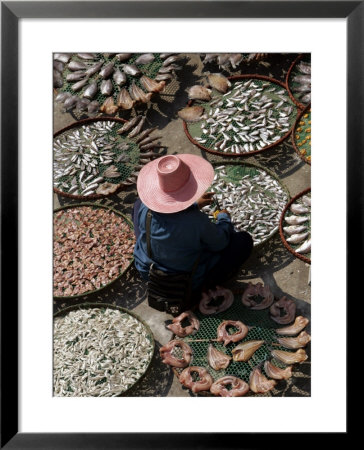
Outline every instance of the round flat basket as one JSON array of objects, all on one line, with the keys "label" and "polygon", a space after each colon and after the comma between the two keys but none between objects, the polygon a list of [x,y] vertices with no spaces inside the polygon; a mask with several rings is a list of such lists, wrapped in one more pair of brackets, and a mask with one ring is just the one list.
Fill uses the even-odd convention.
[{"label": "round flat basket", "polygon": [[311,165],[311,104],[308,104],[298,117],[294,127],[292,131],[292,143],[296,151],[302,160]]},{"label": "round flat basket", "polygon": [[[311,209],[310,205],[311,201],[311,188],[307,188],[292,198],[285,207],[280,218],[279,229],[280,236],[285,247],[296,257],[309,264],[311,263],[311,248],[310,244],[311,236]],[[293,238],[292,236],[296,236],[299,235],[302,237]],[[292,204],[294,209],[296,212],[292,212]],[[309,247],[306,243],[309,239]],[[304,212],[306,208],[309,212]],[[294,227],[301,227],[299,228],[292,228]],[[293,241],[289,242],[291,238]]]},{"label": "round flat basket", "polygon": [[[81,103],[76,103],[72,108],[78,113],[93,115],[97,114],[106,100],[111,98],[114,104],[120,107],[115,110],[123,111],[132,109],[137,104],[147,104],[155,99],[176,76],[174,70],[169,70],[163,65],[167,59],[158,53],[149,54],[149,62],[139,63],[138,59],[141,53],[125,54],[126,59],[121,60],[117,54],[97,53],[92,55],[94,59],[84,60],[77,54],[72,54],[69,61],[63,64],[63,70],[59,74],[61,86],[57,88],[57,94],[63,94],[78,98]],[[85,98],[85,92],[93,83],[97,86],[96,91],[93,95]],[[118,101],[118,97],[121,91],[125,92],[123,105]],[[83,75],[94,66],[96,71],[88,76]],[[108,73],[99,73],[109,65],[113,66]],[[108,83],[108,91],[102,91],[102,83]],[[94,105],[92,112],[88,110],[90,100]],[[79,80],[71,81],[69,77],[76,77],[79,73]],[[142,77],[148,77],[150,81],[148,86]],[[136,89],[136,97],[129,96]],[[58,65],[60,69],[60,60],[53,63]],[[64,102],[65,112],[69,110]],[[164,69],[167,73],[158,73]],[[63,102],[68,98],[63,98],[59,101]],[[80,69],[74,69],[79,65]],[[182,64],[179,59],[178,65]],[[123,71],[129,67],[130,70]]]},{"label": "round flat basket", "polygon": [[133,312],[118,306],[100,303],[85,303],[63,309],[54,314],[53,353],[53,360],[54,396],[61,397],[85,397],[89,396],[106,397],[112,397],[124,395],[143,378],[151,363],[155,346],[154,337],[148,325]]},{"label": "round flat basket", "polygon": [[275,79],[260,75],[249,74],[233,76],[228,78],[231,85],[227,92],[223,94],[212,88],[211,100],[203,103],[195,100],[189,102],[188,107],[194,104],[201,106],[204,112],[203,118],[196,122],[189,122],[183,121],[184,131],[191,142],[204,150],[213,154],[236,157],[249,156],[274,147],[284,141],[289,135],[296,119],[297,113],[296,105],[289,96],[285,84]]},{"label": "round flat basket", "polygon": [[286,78],[286,84],[289,96],[299,109],[303,110],[311,102],[311,98],[307,101],[303,101],[305,94],[311,93],[311,90],[302,92],[303,86],[308,83],[308,79],[310,80],[309,84],[311,84],[311,73],[305,73],[300,70],[300,62],[307,64],[311,64],[310,56],[308,55],[300,54],[293,62],[290,67],[287,73]]},{"label": "round flat basket", "polygon": [[109,286],[123,276],[133,263],[133,253],[135,238],[132,223],[126,216],[110,207],[88,203],[77,205],[69,205],[56,209],[53,214],[54,251],[53,262],[53,283],[54,287],[53,296],[55,300],[69,300],[93,294]]},{"label": "round flat basket", "polygon": [[[181,339],[192,348],[192,357],[189,366],[193,366],[204,367],[212,377],[213,381],[225,376],[231,375],[241,379],[248,383],[251,372],[255,367],[259,366],[262,373],[268,377],[264,370],[263,362],[267,360],[271,360],[273,364],[280,368],[287,367],[284,363],[272,357],[271,352],[273,350],[295,351],[283,347],[276,340],[279,336],[275,331],[282,327],[272,320],[270,316],[269,308],[262,310],[252,310],[243,305],[241,299],[242,295],[235,292],[233,305],[227,310],[214,315],[204,315],[197,308],[194,312],[200,323],[200,327],[196,334],[187,336],[183,338],[173,337],[173,339]],[[232,342],[224,346],[222,342],[217,342],[217,330],[219,325],[226,320],[240,321],[247,326],[249,330],[245,338],[235,343]],[[252,340],[263,341],[262,344],[247,361],[234,361],[232,357],[234,349],[240,344]],[[216,370],[211,367],[208,362],[208,348],[210,344],[219,351],[224,353],[231,358],[229,365],[224,369]],[[267,396],[280,394],[274,387],[273,390],[264,394],[255,394],[250,390],[245,396],[253,395]],[[183,368],[173,368],[175,376],[179,377]],[[198,394],[205,395],[214,395],[207,391],[202,391]],[[176,356],[180,357],[180,348],[175,348]],[[229,333],[235,333],[237,329],[232,327]]]},{"label": "round flat basket", "polygon": [[97,199],[112,195],[129,185],[134,184],[138,172],[144,162],[149,160],[154,155],[150,152],[143,154],[137,141],[138,135],[131,139],[126,133],[118,134],[127,121],[123,119],[102,117],[104,118],[83,119],[66,127],[54,134],[53,143],[53,180],[54,192],[65,197],[82,200]]},{"label": "round flat basket", "polygon": [[236,231],[246,231],[250,233],[253,239],[255,247],[264,245],[278,230],[279,219],[284,208],[290,197],[288,189],[283,185],[273,172],[261,166],[245,162],[231,161],[226,164],[214,163],[215,177],[209,191],[215,192],[213,203],[201,209],[212,218],[215,210],[226,209],[230,213],[232,222]]}]

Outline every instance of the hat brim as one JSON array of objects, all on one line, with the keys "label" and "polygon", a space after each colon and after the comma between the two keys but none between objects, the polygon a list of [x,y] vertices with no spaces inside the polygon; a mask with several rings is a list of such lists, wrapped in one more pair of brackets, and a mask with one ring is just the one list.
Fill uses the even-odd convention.
[{"label": "hat brim", "polygon": [[171,192],[165,192],[160,188],[158,176],[157,172],[158,158],[144,166],[139,173],[137,183],[137,189],[139,197],[144,204],[153,211],[164,213],[172,213],[181,211],[192,205],[195,201],[199,199],[212,183],[214,176],[214,170],[212,165],[201,157],[189,154],[181,154],[176,156],[189,166],[191,173],[188,181],[181,189]]}]

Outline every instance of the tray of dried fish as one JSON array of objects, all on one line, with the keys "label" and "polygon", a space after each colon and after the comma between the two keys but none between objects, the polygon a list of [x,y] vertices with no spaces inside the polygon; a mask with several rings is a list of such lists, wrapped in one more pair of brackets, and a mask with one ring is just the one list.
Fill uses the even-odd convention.
[{"label": "tray of dried fish", "polygon": [[56,209],[53,214],[53,292],[54,298],[59,300],[79,298],[99,291],[119,279],[133,263],[133,253],[135,242],[135,238],[132,224],[125,215],[109,207],[87,203],[80,205],[69,205]]},{"label": "tray of dried fish", "polygon": [[311,164],[311,104],[308,104],[298,117],[296,123],[292,132],[292,143],[296,151],[301,158],[302,159],[309,164]]},{"label": "tray of dried fish", "polygon": [[215,202],[201,209],[208,214],[212,220],[215,209],[226,209],[230,213],[232,222],[237,231],[248,231],[251,235],[255,246],[262,245],[278,231],[279,222],[282,212],[290,197],[288,190],[271,171],[258,165],[247,163],[233,162],[224,165],[213,163],[215,171],[214,179],[209,191],[215,192]]},{"label": "tray of dried fish", "polygon": [[286,80],[287,87],[289,95],[294,102],[301,110],[311,103],[311,59],[310,54],[300,54],[293,62],[290,67],[287,73]]},{"label": "tray of dried fish", "polygon": [[289,136],[297,116],[297,107],[289,96],[285,85],[278,80],[260,75],[241,75],[226,78],[223,74],[210,74],[207,78],[207,83],[209,87],[197,85],[191,87],[188,91],[190,101],[187,106],[178,113],[183,122],[185,132],[190,141],[202,149],[214,154],[225,156],[250,156],[276,146]]},{"label": "tray of dried fish", "polygon": [[58,91],[55,101],[62,103],[65,112],[73,110],[87,112],[90,116],[101,112],[111,116],[120,111],[129,110],[137,105],[150,102],[155,95],[161,93],[165,88],[167,83],[176,78],[176,72],[182,68],[185,58],[179,54],[169,54],[149,53],[145,54],[131,53],[81,53],[73,54],[55,53],[53,62],[54,68],[53,72],[54,86]]},{"label": "tray of dried fish", "polygon": [[152,150],[159,147],[156,141],[159,137],[154,137],[150,135],[156,128],[148,128],[142,131],[146,119],[145,116],[138,115],[129,121],[117,118],[90,118],[73,123],[54,134],[53,143],[53,185],[55,193],[68,197],[78,199],[95,199],[114,194],[127,186],[134,184],[138,173],[143,164],[148,162],[158,154]]},{"label": "tray of dried fish", "polygon": [[147,324],[131,311],[114,305],[95,303],[86,303],[61,310],[54,315],[53,352],[53,391],[55,397],[113,397],[123,395],[140,381],[147,371],[150,365],[154,351],[155,344],[152,332]]},{"label": "tray of dried fish", "polygon": [[292,198],[285,207],[280,218],[279,231],[283,244],[293,255],[307,263],[311,264],[311,188],[307,188]]},{"label": "tray of dried fish", "polygon": [[[194,330],[183,337],[180,333],[174,335],[171,341],[160,349],[161,360],[172,367],[180,382],[194,393],[205,395],[239,396],[256,394],[266,396],[280,392],[274,390],[278,380],[287,380],[294,376],[295,368],[294,364],[308,360],[308,355],[304,347],[310,342],[310,336],[304,329],[309,322],[307,318],[297,315],[294,301],[285,297],[275,302],[272,294],[271,301],[260,310],[256,310],[243,304],[244,293],[231,293],[233,300],[228,308],[220,312],[207,314],[202,313],[199,308],[187,313]],[[293,315],[289,314],[289,322],[277,324],[272,313],[284,305],[277,304],[283,300],[290,307],[294,306]],[[223,388],[229,385],[233,392],[228,392],[229,388]],[[214,300],[219,302],[219,296]],[[188,330],[187,326],[182,330]]]}]

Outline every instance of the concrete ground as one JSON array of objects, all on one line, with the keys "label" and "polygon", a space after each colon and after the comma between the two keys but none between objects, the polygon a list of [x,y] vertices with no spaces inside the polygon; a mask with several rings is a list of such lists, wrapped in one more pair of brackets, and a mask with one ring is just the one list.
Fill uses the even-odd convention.
[{"label": "concrete ground", "polygon": [[[189,391],[183,388],[171,369],[160,361],[158,349],[172,338],[172,333],[165,328],[165,321],[171,319],[170,315],[159,312],[149,307],[146,301],[146,285],[139,277],[137,272],[132,266],[124,277],[98,293],[72,301],[54,301],[54,312],[64,307],[85,302],[100,302],[117,305],[131,310],[149,324],[156,342],[156,349],[151,366],[145,376],[127,395],[132,396],[190,396]],[[254,250],[252,255],[239,275],[228,287],[236,289],[243,289],[249,281],[254,282],[262,281],[269,286],[277,299],[285,295],[295,300],[298,313],[310,318],[310,301],[311,297],[310,274],[310,265],[297,258],[285,249],[278,233],[261,247]],[[177,112],[188,103],[186,88],[199,83],[204,79],[203,72],[207,70],[217,72],[218,68],[212,64],[204,67],[199,56],[195,54],[188,54],[188,61],[182,70],[177,73],[178,78],[145,111],[147,119],[147,126],[158,126],[158,133],[161,137],[160,142],[166,154],[187,153],[199,155],[210,161],[228,162],[228,158],[214,155],[200,149],[191,143],[184,132],[182,120],[177,116]],[[249,157],[237,158],[242,162],[249,162],[261,165],[274,172],[280,180],[287,188],[291,197],[311,186],[310,165],[301,160],[288,139],[277,147]],[[284,81],[288,69],[297,55],[293,54],[272,54],[264,60],[270,64],[252,63],[240,66],[242,73],[256,73],[268,76]],[[310,396],[310,360],[297,366],[291,381],[283,383],[269,395],[285,396]],[[134,184],[116,195],[94,202],[110,206],[130,216],[133,204],[136,198],[136,188]],[[54,133],[80,118],[71,113],[64,113],[58,103],[54,103]],[[54,194],[54,209],[60,206],[82,202]],[[128,119],[128,114],[119,116]]]}]

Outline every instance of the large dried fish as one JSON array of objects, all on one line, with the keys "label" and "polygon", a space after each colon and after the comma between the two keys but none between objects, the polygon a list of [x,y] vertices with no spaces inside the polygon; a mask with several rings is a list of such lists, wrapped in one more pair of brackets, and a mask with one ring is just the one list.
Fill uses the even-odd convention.
[{"label": "large dried fish", "polygon": [[121,108],[126,110],[130,109],[134,106],[135,102],[131,97],[127,89],[123,88],[124,89],[121,89],[117,97],[117,106]]},{"label": "large dried fish", "polygon": [[114,71],[114,64],[115,63],[112,62],[108,63],[101,69],[100,74],[103,79],[105,79],[109,77]]},{"label": "large dried fish", "polygon": [[[175,334],[180,337],[184,337],[198,332],[200,325],[200,323],[198,319],[192,311],[185,311],[178,316],[172,319],[172,324],[167,325],[167,328]],[[184,319],[188,319],[190,325],[182,326],[182,322]]]},{"label": "large dried fish", "polygon": [[212,384],[209,391],[215,395],[219,395],[223,397],[233,397],[242,396],[246,394],[249,390],[249,384],[243,380],[231,375],[227,375],[217,380]]},{"label": "large dried fish", "polygon": [[295,352],[291,352],[280,350],[272,350],[271,353],[272,357],[273,357],[282,362],[288,365],[305,361],[308,357],[308,356],[303,348],[299,349]]},{"label": "large dried fish", "polygon": [[303,254],[308,253],[311,251],[311,239],[306,240],[301,246],[295,249],[296,252],[299,253]]},{"label": "large dried fish", "polygon": [[147,93],[145,93],[142,89],[137,86],[135,82],[133,82],[130,88],[130,92],[131,96],[136,102],[141,102],[146,103],[151,100],[150,99],[152,95],[152,93],[151,92]]},{"label": "large dried fish", "polygon": [[255,352],[257,350],[264,344],[264,340],[253,340],[249,341],[246,341],[238,345],[232,350],[233,358],[234,361],[248,361],[252,356]]},{"label": "large dried fish", "polygon": [[297,334],[305,328],[309,322],[309,319],[306,318],[302,316],[297,316],[293,324],[287,327],[283,327],[278,329],[276,329],[276,333],[283,335],[293,336]]},{"label": "large dried fish", "polygon": [[143,75],[140,79],[140,81],[142,85],[147,91],[155,93],[155,92],[159,92],[163,90],[165,86],[165,81],[156,82],[156,81],[150,78],[145,75]]},{"label": "large dried fish", "polygon": [[210,86],[215,89],[219,92],[224,93],[226,93],[231,85],[231,83],[223,74],[217,73],[213,73],[208,75],[208,81]]},{"label": "large dried fish", "polygon": [[105,113],[106,114],[111,115],[115,114],[118,110],[118,106],[116,105],[115,105],[113,97],[112,96],[107,98],[100,108],[100,111]]},{"label": "large dried fish", "polygon": [[251,373],[249,379],[249,385],[251,390],[256,393],[265,393],[273,389],[276,384],[276,380],[268,380],[261,372],[259,368],[255,368]]},{"label": "large dried fish", "polygon": [[112,94],[113,90],[113,85],[111,80],[109,79],[107,80],[103,80],[100,85],[100,90],[101,94],[109,96]]},{"label": "large dried fish", "polygon": [[88,67],[85,63],[76,61],[72,61],[68,64],[68,68],[73,71],[77,71],[81,70],[89,68]]},{"label": "large dried fish", "polygon": [[210,101],[211,99],[211,89],[209,89],[203,86],[197,85],[195,85],[187,89],[189,99],[201,100],[206,101]]},{"label": "large dried fish", "polygon": [[[195,393],[202,391],[209,390],[213,382],[212,378],[205,368],[196,366],[192,366],[185,368],[182,372],[179,377],[180,382],[186,387],[190,389]],[[192,374],[197,372],[198,376],[198,380],[194,381]]]},{"label": "large dried fish", "polygon": [[201,120],[204,116],[204,109],[202,106],[196,105],[194,106],[189,106],[185,107],[179,111],[178,112],[178,116],[183,120],[187,122],[197,122]]},{"label": "large dried fish", "polygon": [[98,194],[107,195],[111,194],[115,192],[119,186],[119,184],[115,184],[107,182],[100,184],[96,190],[97,195]]},{"label": "large dried fish", "polygon": [[213,345],[214,344],[209,344],[208,349],[207,357],[209,365],[215,370],[226,369],[229,364],[231,360],[231,357],[220,351],[216,349]]},{"label": "large dried fish", "polygon": [[[191,360],[192,350],[190,346],[181,340],[172,340],[165,345],[161,347],[159,351],[163,363],[175,367],[182,368],[188,366]],[[182,354],[180,358],[174,354],[175,349],[177,349],[179,348]]]},{"label": "large dried fish", "polygon": [[126,83],[127,79],[126,74],[122,72],[118,69],[114,72],[113,77],[113,79],[115,83],[119,86],[120,86]]},{"label": "large dried fish", "polygon": [[264,364],[264,370],[268,377],[276,380],[289,379],[292,375],[292,368],[293,367],[289,366],[284,369],[282,369],[276,366],[269,361],[267,359]]},{"label": "large dried fish", "polygon": [[85,90],[83,94],[83,97],[90,99],[91,99],[97,94],[98,90],[97,82],[92,82]]},{"label": "large dried fish", "polygon": [[[289,299],[285,296],[284,296],[276,302],[271,305],[270,309],[271,319],[280,324],[287,324],[291,323],[294,319],[296,310],[296,305],[293,300]],[[280,313],[283,312],[283,315]]]},{"label": "large dried fish", "polygon": [[[223,342],[224,346],[228,345],[231,342],[237,342],[243,339],[248,333],[249,329],[245,324],[240,321],[229,320],[224,320],[217,328],[217,342]],[[231,334],[228,332],[227,327],[233,327],[238,328],[236,332]]]},{"label": "large dried fish", "polygon": [[151,53],[146,53],[148,54],[143,54],[138,57],[135,61],[134,64],[139,65],[143,65],[151,63],[153,60],[154,62],[155,56]]},{"label": "large dried fish", "polygon": [[305,347],[307,344],[311,339],[310,335],[307,332],[303,331],[296,337],[283,337],[277,338],[277,341],[284,347],[290,349],[296,349]]},{"label": "large dried fish", "polygon": [[135,76],[140,74],[141,72],[135,64],[125,64],[122,66],[122,70],[128,75]]},{"label": "large dried fish", "polygon": [[89,68],[86,71],[87,76],[91,77],[93,75],[99,71],[103,65],[103,61],[99,61],[101,62],[97,62]]}]

